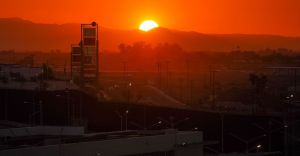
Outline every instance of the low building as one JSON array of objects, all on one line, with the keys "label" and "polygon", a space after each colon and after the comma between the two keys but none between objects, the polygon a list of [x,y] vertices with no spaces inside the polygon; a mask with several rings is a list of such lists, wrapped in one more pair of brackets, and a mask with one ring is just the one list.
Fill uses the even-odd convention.
[{"label": "low building", "polygon": [[43,73],[43,71],[41,67],[33,67],[24,65],[12,64],[0,64],[0,75],[1,77],[5,77],[9,80],[15,80],[19,78],[21,78],[25,80],[29,81],[33,78],[34,78]]}]

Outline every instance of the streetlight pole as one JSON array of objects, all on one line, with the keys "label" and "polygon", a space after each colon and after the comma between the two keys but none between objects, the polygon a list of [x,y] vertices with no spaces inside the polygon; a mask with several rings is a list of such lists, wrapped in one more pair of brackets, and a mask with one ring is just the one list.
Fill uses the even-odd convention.
[{"label": "streetlight pole", "polygon": [[129,82],[127,88],[127,104],[130,104],[130,100],[131,92],[130,91],[132,90],[130,90],[132,86],[132,84],[133,83]]},{"label": "streetlight pole", "polygon": [[123,118],[122,114],[119,113],[119,111],[115,111],[118,116],[120,119],[120,130],[123,131]]},{"label": "streetlight pole", "polygon": [[126,110],[125,113],[125,129],[127,132],[128,128],[128,116],[129,110]]}]

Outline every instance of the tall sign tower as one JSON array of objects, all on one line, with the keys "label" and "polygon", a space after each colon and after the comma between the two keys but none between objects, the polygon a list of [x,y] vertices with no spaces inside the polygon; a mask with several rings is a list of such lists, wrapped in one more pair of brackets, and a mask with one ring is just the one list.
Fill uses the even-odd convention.
[{"label": "tall sign tower", "polygon": [[71,69],[72,79],[78,81],[79,79],[81,85],[83,85],[87,82],[91,82],[96,80],[98,79],[99,69],[99,60],[98,56],[99,48],[98,29],[98,25],[95,21],[90,24],[81,24],[81,40],[79,45],[72,45],[71,60]]},{"label": "tall sign tower", "polygon": [[98,24],[95,22],[90,23],[92,24],[81,24],[81,43],[80,41],[82,52],[82,59],[83,57],[82,64],[82,75],[81,75],[84,81],[92,81],[97,80],[98,76],[98,65],[99,67],[98,60],[98,53],[99,49],[98,44],[99,46],[98,35]]}]

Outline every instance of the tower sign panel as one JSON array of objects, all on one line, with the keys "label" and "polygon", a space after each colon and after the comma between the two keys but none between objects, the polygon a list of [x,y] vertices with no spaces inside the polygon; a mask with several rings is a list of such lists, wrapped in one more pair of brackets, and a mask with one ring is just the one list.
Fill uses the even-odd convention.
[{"label": "tower sign panel", "polygon": [[78,75],[81,83],[97,80],[98,76],[99,67],[98,54],[99,49],[98,30],[98,24],[94,22],[90,24],[81,24],[81,40],[79,45],[77,46],[72,45],[71,60],[71,69],[72,77],[73,79],[77,79]]},{"label": "tower sign panel", "polygon": [[96,80],[98,76],[98,24],[97,24],[94,22],[90,24],[82,24],[81,27],[81,46],[83,54],[83,71],[82,76],[85,81]]}]

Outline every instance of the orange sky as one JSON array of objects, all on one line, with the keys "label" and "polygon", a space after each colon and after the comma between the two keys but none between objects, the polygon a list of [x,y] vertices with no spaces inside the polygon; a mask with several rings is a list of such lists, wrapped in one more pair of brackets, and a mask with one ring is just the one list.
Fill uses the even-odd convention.
[{"label": "orange sky", "polygon": [[95,20],[103,26],[111,28],[122,29],[130,29],[137,28],[140,22],[145,19],[152,19],[157,21],[161,26],[179,30],[196,31],[204,33],[236,33],[259,34],[276,34],[288,36],[300,36],[300,0],[147,0],[90,0],[10,0],[6,1],[1,1],[0,10],[0,17],[19,17],[37,22],[48,23],[87,22]]}]

